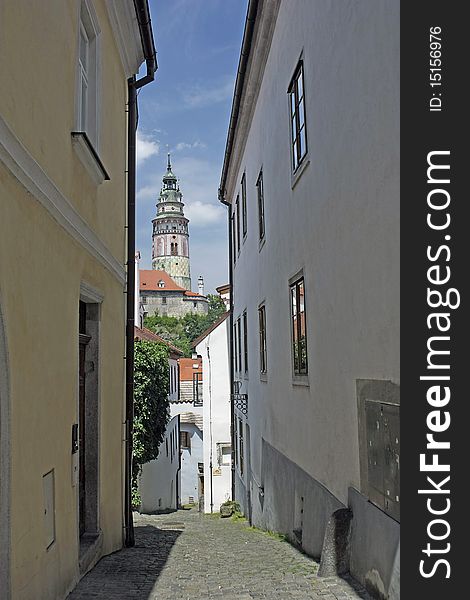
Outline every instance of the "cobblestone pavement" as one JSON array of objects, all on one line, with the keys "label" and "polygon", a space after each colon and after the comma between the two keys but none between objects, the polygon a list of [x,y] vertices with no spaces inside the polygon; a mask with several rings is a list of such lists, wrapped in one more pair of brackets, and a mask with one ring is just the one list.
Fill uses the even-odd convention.
[{"label": "cobblestone pavement", "polygon": [[299,552],[289,544],[272,535],[252,529],[245,522],[198,514],[196,510],[187,511],[181,510],[171,514],[150,516],[138,514],[135,518],[136,546],[130,549],[124,549],[102,559],[89,574],[83,578],[67,600],[80,600],[94,598],[109,600],[121,599],[152,600],[200,600],[213,599],[236,600],[266,599],[273,600],[348,600],[362,598],[372,600],[353,579],[317,578],[318,563]]}]

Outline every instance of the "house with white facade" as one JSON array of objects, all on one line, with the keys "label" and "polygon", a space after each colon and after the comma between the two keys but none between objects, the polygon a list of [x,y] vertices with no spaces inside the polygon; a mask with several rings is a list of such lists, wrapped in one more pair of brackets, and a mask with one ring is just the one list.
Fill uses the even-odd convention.
[{"label": "house with white facade", "polygon": [[203,406],[202,383],[202,361],[198,358],[179,358],[178,362],[179,384],[179,398],[170,402],[170,416],[180,415],[180,437],[181,459],[180,484],[180,505],[198,504],[204,492],[203,453]]},{"label": "house with white facade", "polygon": [[[167,426],[164,439],[159,448],[158,458],[143,465],[142,471],[139,481],[139,489],[141,497],[141,512],[150,513],[162,510],[175,509],[179,506],[179,494],[180,448],[179,444],[180,434],[179,415],[173,416]],[[145,340],[156,343],[164,343],[168,348],[169,378],[169,402],[175,402],[179,396],[179,372],[178,361],[183,353],[177,348],[147,328],[141,328],[135,327],[134,334],[134,340]]]},{"label": "house with white facade", "polygon": [[164,439],[160,445],[158,458],[142,465],[142,471],[139,481],[139,490],[141,498],[140,512],[149,513],[172,510],[176,510],[179,505],[179,476],[180,466],[179,427],[179,414],[170,420],[167,426]]},{"label": "house with white facade", "polygon": [[400,510],[399,469],[400,436],[399,303],[399,32],[399,4],[382,0],[366,0],[351,4],[313,0],[298,0],[294,3],[275,0],[249,0],[219,193],[230,218],[230,284],[233,291],[231,329],[233,427],[235,436],[235,496],[253,525],[282,533],[305,552],[321,559],[320,574],[350,572],[379,598],[396,598]]},{"label": "house with white facade", "polygon": [[232,463],[230,381],[230,360],[229,356],[230,328],[229,312],[226,312],[192,344],[197,354],[202,357],[202,369],[204,374],[203,391],[203,417],[204,479],[205,483],[204,494],[204,513],[210,513],[220,511],[220,505],[231,498],[232,477],[231,470]]}]

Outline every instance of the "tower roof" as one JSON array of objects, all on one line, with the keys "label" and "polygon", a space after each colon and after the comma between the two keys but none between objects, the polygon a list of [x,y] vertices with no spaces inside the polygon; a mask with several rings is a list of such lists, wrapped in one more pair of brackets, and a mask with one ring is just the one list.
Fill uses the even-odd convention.
[{"label": "tower roof", "polygon": [[167,169],[167,171],[163,177],[163,182],[170,182],[168,181],[176,182],[177,180],[176,176],[173,174],[171,164],[171,156],[169,152],[168,154]]}]

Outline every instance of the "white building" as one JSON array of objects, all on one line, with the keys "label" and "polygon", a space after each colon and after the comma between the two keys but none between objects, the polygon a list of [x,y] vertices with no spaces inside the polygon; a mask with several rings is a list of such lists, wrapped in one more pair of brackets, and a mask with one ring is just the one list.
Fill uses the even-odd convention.
[{"label": "white building", "polygon": [[181,452],[180,491],[180,505],[199,504],[204,491],[203,456],[203,407],[202,384],[202,363],[200,359],[180,358],[178,362],[179,384],[179,394],[178,399],[170,403],[170,412],[171,416],[180,415],[180,444]]},{"label": "white building", "polygon": [[146,513],[177,509],[179,505],[179,482],[180,460],[179,431],[179,416],[175,416],[168,423],[164,439],[159,448],[159,457],[143,465],[139,483],[139,489],[141,497],[141,512]]},{"label": "white building", "polygon": [[334,558],[339,571],[348,570],[381,598],[392,598],[399,543],[399,100],[399,3],[382,0],[365,0],[351,4],[318,0],[298,0],[294,3],[275,0],[250,0],[220,187],[220,198],[230,210],[233,305],[233,354],[236,445],[236,496],[254,525],[281,532],[308,553],[318,557],[340,549],[331,544],[341,517],[348,532],[349,507],[353,517],[349,536],[342,537],[344,554]]},{"label": "white building", "polygon": [[222,503],[231,498],[231,439],[230,428],[231,420],[230,387],[229,336],[230,327],[229,312],[223,315],[206,331],[193,344],[198,355],[202,356],[202,369],[204,374],[203,391],[203,428],[204,450],[204,513],[219,512]]},{"label": "white building", "polygon": [[[161,510],[175,509],[179,506],[180,490],[180,478],[179,474],[181,466],[180,457],[180,428],[179,415],[172,416],[165,433],[165,438],[159,448],[158,458],[143,465],[142,471],[139,481],[139,489],[141,496],[141,512],[149,513]],[[183,355],[180,350],[148,329],[135,327],[134,340],[144,340],[167,345],[168,349],[169,377],[169,402],[175,402],[179,396],[179,374],[178,359]]]}]

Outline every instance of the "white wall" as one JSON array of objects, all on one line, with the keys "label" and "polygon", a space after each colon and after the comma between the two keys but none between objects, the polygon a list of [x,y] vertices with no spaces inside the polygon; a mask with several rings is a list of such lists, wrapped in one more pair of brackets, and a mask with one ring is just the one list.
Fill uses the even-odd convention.
[{"label": "white wall", "polygon": [[191,437],[191,446],[189,450],[184,448],[181,449],[180,495],[180,500],[181,504],[188,504],[190,497],[194,498],[195,503],[198,503],[199,484],[198,464],[203,462],[203,433],[195,424],[186,422],[185,415],[190,414],[202,416],[202,406],[196,406],[191,402],[178,402],[174,403],[170,403],[170,415],[180,415],[181,419],[180,424],[180,431],[188,431]]},{"label": "white wall", "polygon": [[160,510],[171,509],[177,509],[177,496],[179,461],[179,416],[174,416],[170,421],[167,426],[165,437],[159,449],[159,455],[157,459],[143,465],[142,472],[139,483],[139,488],[141,496],[141,512],[145,513],[149,513]]},{"label": "white wall", "polygon": [[[296,0],[294,11],[290,2],[282,2],[253,118],[239,166],[228,179],[226,199],[235,202],[242,175],[246,170],[248,219],[248,232],[234,269],[234,320],[247,310],[248,320],[249,374],[234,377],[242,381],[241,393],[248,393],[252,472],[255,479],[261,481],[262,438],[332,492],[342,503],[347,503],[348,486],[360,487],[357,402],[355,382],[359,378],[399,380],[399,38],[399,3],[382,0],[364,0],[358,3],[304,0]],[[309,153],[304,173],[293,183],[291,172],[289,115],[287,90],[301,53],[304,61],[307,130]],[[288,280],[302,268],[305,280],[309,374],[302,383],[295,380],[292,373],[290,313]],[[259,377],[258,307],[261,302],[266,301],[268,373],[265,381]],[[259,249],[256,180],[262,167],[264,176],[266,242]]]},{"label": "white wall", "polygon": [[[231,440],[230,431],[230,399],[229,340],[228,331],[230,321],[228,317],[212,331],[196,348],[197,353],[203,357],[203,385],[204,447],[204,476],[205,482],[204,509],[206,513],[219,511],[221,503],[231,498],[231,466],[218,464],[217,444],[222,443],[230,444]],[[211,460],[212,462],[212,508],[211,505]]]}]

